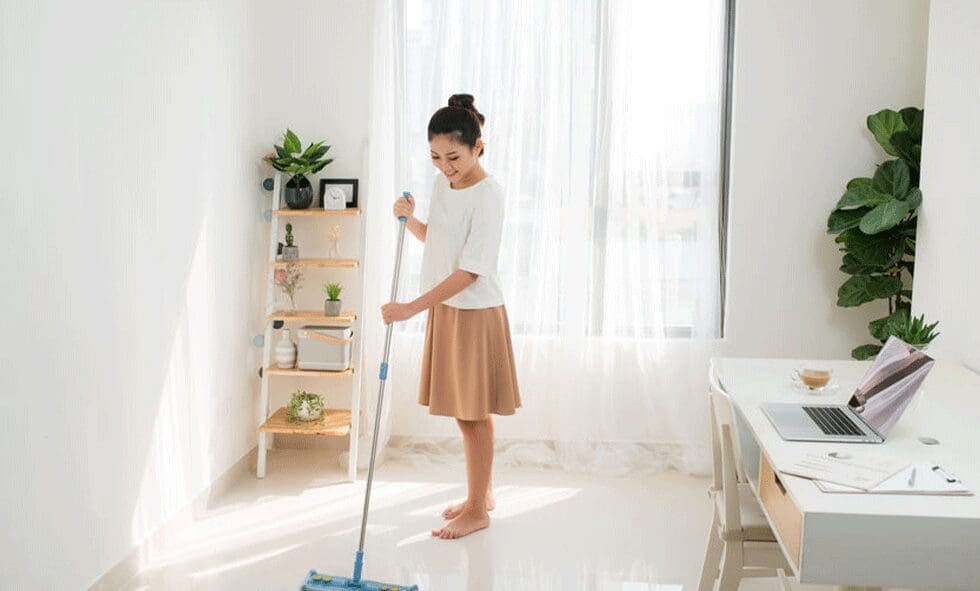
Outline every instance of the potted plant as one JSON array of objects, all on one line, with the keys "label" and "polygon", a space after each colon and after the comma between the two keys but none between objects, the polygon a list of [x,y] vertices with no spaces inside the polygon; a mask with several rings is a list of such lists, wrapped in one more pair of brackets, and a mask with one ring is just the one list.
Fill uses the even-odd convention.
[{"label": "potted plant", "polygon": [[[863,177],[851,179],[828,219],[827,230],[835,239],[844,255],[840,270],[851,275],[838,290],[837,306],[854,307],[882,299],[888,302],[888,315],[869,322],[869,333],[883,344],[891,334],[915,346],[927,345],[938,333],[933,332],[938,323],[926,325],[923,317],[911,319],[912,285],[916,240],[917,211],[922,202],[922,194],[919,188],[923,111],[913,106],[896,111],[885,109],[867,117],[867,127],[884,151],[895,158],[878,165],[872,178]],[[853,349],[852,357],[859,360],[874,357],[881,350],[881,344],[865,344]]]},{"label": "potted plant", "polygon": [[291,397],[287,407],[287,419],[289,422],[308,421],[318,421],[323,417],[324,407],[324,403],[322,397],[318,395],[300,390],[297,390]]},{"label": "potted plant", "polygon": [[926,325],[923,314],[918,317],[906,317],[903,322],[897,322],[890,327],[889,333],[899,338],[909,344],[923,351],[927,349],[929,345],[940,333],[934,332],[938,322]]},{"label": "potted plant", "polygon": [[325,312],[326,316],[336,317],[341,315],[341,301],[339,297],[343,287],[337,283],[333,283],[324,285],[324,289],[327,295],[327,299],[325,302]]},{"label": "potted plant", "polygon": [[294,237],[292,233],[292,224],[287,222],[286,227],[286,236],[285,234],[286,245],[283,249],[282,257],[283,261],[296,261],[299,257],[299,247],[294,245]]},{"label": "potted plant", "polygon": [[298,287],[302,282],[303,276],[299,265],[292,263],[287,263],[285,267],[276,269],[275,274],[275,283],[285,294],[289,298],[292,312],[296,310],[295,297],[296,291]]},{"label": "potted plant", "polygon": [[306,209],[313,203],[313,194],[312,185],[305,175],[317,173],[334,160],[324,157],[330,147],[323,141],[312,143],[304,150],[298,136],[288,128],[284,135],[282,146],[274,145],[275,154],[269,154],[262,158],[280,172],[288,173],[290,177],[285,186],[284,194],[286,205],[292,209]]}]

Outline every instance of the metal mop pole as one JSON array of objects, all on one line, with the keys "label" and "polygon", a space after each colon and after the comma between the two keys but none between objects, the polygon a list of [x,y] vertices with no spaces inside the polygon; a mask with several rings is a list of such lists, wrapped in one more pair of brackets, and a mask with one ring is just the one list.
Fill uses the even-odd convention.
[{"label": "metal mop pole", "polygon": [[[379,376],[380,380],[369,467],[358,550],[356,554],[353,578],[355,584],[360,583],[367,521],[375,463],[375,456],[379,432],[387,373],[393,323],[388,323],[386,331],[383,360],[380,366]],[[397,297],[404,236],[407,223],[407,217],[399,216],[399,223],[398,243],[392,284],[390,301],[396,301]],[[402,193],[405,199],[409,198],[410,193],[406,191]]]}]

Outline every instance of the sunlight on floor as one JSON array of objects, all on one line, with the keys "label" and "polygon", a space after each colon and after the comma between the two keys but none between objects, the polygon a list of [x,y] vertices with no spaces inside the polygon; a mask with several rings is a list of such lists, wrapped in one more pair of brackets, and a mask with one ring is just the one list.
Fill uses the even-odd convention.
[{"label": "sunlight on floor", "polygon": [[[686,591],[694,588],[710,512],[703,494],[704,480],[671,473],[629,478],[600,477],[534,469],[501,468],[495,472],[497,508],[491,513],[491,527],[458,540],[442,540],[431,536],[431,529],[443,523],[442,510],[465,495],[457,466],[415,466],[386,461],[376,474],[366,539],[364,578],[404,585],[417,584],[427,591],[488,591],[582,589],[601,591]],[[146,567],[124,590],[171,589],[202,591],[254,589],[295,591],[308,569],[350,576],[359,539],[365,482],[345,483],[339,468],[333,473],[303,459],[313,454],[282,454],[279,472],[261,481],[246,473],[189,525],[147,549]]]}]

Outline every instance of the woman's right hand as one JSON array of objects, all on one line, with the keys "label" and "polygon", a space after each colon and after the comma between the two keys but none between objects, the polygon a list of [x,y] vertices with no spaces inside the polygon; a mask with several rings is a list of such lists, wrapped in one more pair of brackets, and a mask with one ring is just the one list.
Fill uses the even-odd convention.
[{"label": "woman's right hand", "polygon": [[409,194],[408,198],[403,197],[399,197],[394,204],[393,209],[393,215],[397,218],[403,216],[409,219],[413,217],[415,206],[415,202],[413,197]]}]

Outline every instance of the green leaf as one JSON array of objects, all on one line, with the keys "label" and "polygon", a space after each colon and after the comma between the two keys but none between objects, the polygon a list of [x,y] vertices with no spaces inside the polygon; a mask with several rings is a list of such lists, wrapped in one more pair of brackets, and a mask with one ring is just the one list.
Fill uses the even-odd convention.
[{"label": "green leaf", "polygon": [[325,155],[328,149],[326,146],[320,146],[309,155],[308,158],[311,161],[316,161]]},{"label": "green leaf", "polygon": [[879,165],[873,178],[872,187],[878,191],[892,196],[896,198],[900,198],[908,192],[910,185],[910,173],[908,165],[902,160],[890,160]]},{"label": "green leaf", "polygon": [[912,169],[918,170],[920,166],[921,154],[921,144],[916,141],[908,130],[901,132],[896,132],[891,139],[892,144],[896,150],[898,156]]},{"label": "green leaf", "polygon": [[871,186],[872,182],[872,179],[867,177],[858,177],[852,179],[847,183],[846,188],[849,189],[859,186]]},{"label": "green leaf", "polygon": [[309,173],[316,173],[323,169],[327,165],[331,163],[334,159],[327,159],[313,166]]},{"label": "green leaf", "polygon": [[849,229],[858,227],[863,216],[871,210],[865,206],[857,209],[840,210],[836,210],[831,213],[828,219],[827,230],[828,234],[836,234]]},{"label": "green leaf", "polygon": [[922,204],[922,195],[921,190],[917,187],[912,187],[909,191],[902,199],[907,202],[909,206],[909,210],[912,211],[916,210]]},{"label": "green leaf", "polygon": [[838,236],[837,240],[843,243],[846,251],[854,256],[856,261],[862,264],[876,266],[882,268],[888,268],[901,259],[904,239],[899,233],[889,233],[870,236],[863,233],[857,227],[845,231]]},{"label": "green leaf", "polygon": [[843,263],[839,269],[843,272],[852,275],[869,275],[877,273],[883,273],[888,269],[883,265],[869,264],[861,261],[853,255],[848,253],[843,256]]},{"label": "green leaf", "polygon": [[898,156],[897,152],[890,142],[893,133],[904,131],[908,129],[900,114],[890,109],[884,109],[873,115],[868,116],[867,121],[867,126],[874,136],[877,142],[881,145],[885,152],[893,156]]},{"label": "green leaf", "polygon": [[924,110],[914,107],[909,107],[899,110],[902,119],[915,142],[921,144],[923,129]]},{"label": "green leaf", "polygon": [[281,146],[277,145],[274,146],[274,147],[278,157],[281,158],[286,158],[290,157],[289,153]]},{"label": "green leaf", "polygon": [[891,315],[869,322],[869,331],[873,337],[881,341],[887,340],[888,336],[895,334],[894,331],[907,323],[909,316],[909,312],[907,308],[900,308]]},{"label": "green leaf", "polygon": [[900,278],[887,275],[857,275],[851,277],[839,288],[837,305],[841,307],[855,307],[876,300],[890,297],[898,293],[903,287]]},{"label": "green leaf", "polygon": [[875,235],[892,228],[899,224],[909,213],[909,203],[901,200],[895,199],[874,208],[861,219],[859,227],[863,233],[870,235]]},{"label": "green leaf", "polygon": [[287,128],[284,138],[284,149],[291,154],[297,153],[302,150],[302,145],[297,135],[289,129]]},{"label": "green leaf", "polygon": [[882,348],[882,345],[862,345],[852,350],[852,357],[856,360],[865,360],[873,358],[879,353]]},{"label": "green leaf", "polygon": [[886,202],[893,198],[890,194],[882,193],[878,191],[869,185],[861,184],[847,190],[842,196],[834,208],[839,209],[858,207],[873,207]]},{"label": "green leaf", "polygon": [[324,142],[323,141],[315,143],[311,143],[308,147],[303,153],[301,157],[308,160],[313,160],[312,154],[321,147]]}]

